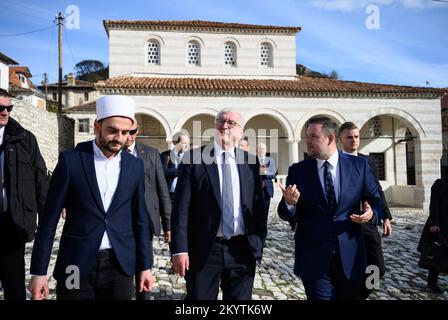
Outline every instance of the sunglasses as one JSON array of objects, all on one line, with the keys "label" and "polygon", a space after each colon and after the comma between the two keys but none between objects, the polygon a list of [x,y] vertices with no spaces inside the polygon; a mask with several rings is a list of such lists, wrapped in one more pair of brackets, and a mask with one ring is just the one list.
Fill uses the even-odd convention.
[{"label": "sunglasses", "polygon": [[13,108],[13,105],[9,105],[5,106],[4,105],[0,105],[0,112],[2,112],[6,109],[9,114]]},{"label": "sunglasses", "polygon": [[135,135],[138,131],[138,129],[132,129],[134,130],[130,130],[129,133],[131,135]]}]

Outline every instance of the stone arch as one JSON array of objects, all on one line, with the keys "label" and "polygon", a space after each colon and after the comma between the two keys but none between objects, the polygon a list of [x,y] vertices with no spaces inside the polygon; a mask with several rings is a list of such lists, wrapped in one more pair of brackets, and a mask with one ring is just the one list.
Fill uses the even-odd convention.
[{"label": "stone arch", "polygon": [[273,108],[263,108],[261,109],[257,109],[257,111],[255,112],[250,113],[246,116],[245,117],[245,121],[246,123],[251,119],[257,116],[266,115],[270,116],[277,120],[281,125],[287,134],[287,141],[292,141],[295,139],[293,126],[285,115],[279,111]]},{"label": "stone arch", "polygon": [[369,113],[364,122],[359,124],[359,128],[361,128],[372,118],[376,116],[390,116],[402,121],[410,129],[413,134],[416,134],[419,139],[427,137],[425,131],[418,121],[409,113],[401,109],[395,108],[380,108]]},{"label": "stone arch", "polygon": [[308,113],[301,117],[296,127],[295,132],[296,141],[300,141],[302,137],[301,136],[302,129],[303,129],[307,121],[314,116],[320,115],[327,116],[331,117],[332,118],[340,125],[345,122],[346,122],[345,118],[339,113],[333,110],[327,109],[319,109]]},{"label": "stone arch", "polygon": [[211,108],[200,108],[185,113],[180,116],[176,122],[173,128],[173,134],[181,130],[185,123],[191,118],[195,116],[204,114],[206,115],[210,115],[214,117],[215,117],[218,112],[220,111],[219,109]]},{"label": "stone arch", "polygon": [[136,114],[140,114],[147,115],[153,117],[159,121],[165,130],[167,137],[166,139],[168,143],[170,141],[173,134],[173,132],[170,125],[169,124],[168,120],[159,112],[153,109],[145,107],[137,107],[135,112]]}]

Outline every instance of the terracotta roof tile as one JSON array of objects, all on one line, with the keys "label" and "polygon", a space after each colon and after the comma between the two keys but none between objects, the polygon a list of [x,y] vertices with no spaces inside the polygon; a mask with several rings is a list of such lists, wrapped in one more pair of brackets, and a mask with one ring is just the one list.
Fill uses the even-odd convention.
[{"label": "terracotta roof tile", "polygon": [[119,90],[178,91],[194,91],[205,92],[209,91],[218,92],[255,93],[291,94],[296,95],[331,94],[343,95],[360,94],[398,95],[409,94],[443,96],[444,89],[368,83],[362,82],[336,80],[327,78],[320,78],[305,76],[298,77],[296,80],[277,80],[231,79],[193,78],[173,78],[151,77],[124,76],[120,77],[110,78],[104,81],[100,81],[95,84],[96,88],[100,90],[112,89]]},{"label": "terracotta roof tile", "polygon": [[91,112],[95,113],[96,111],[96,103],[97,102],[94,101],[83,104],[82,104],[68,108],[64,108],[63,113],[75,113],[82,112],[80,113],[87,112]]},{"label": "terracotta roof tile", "polygon": [[259,31],[267,32],[296,33],[300,31],[301,27],[274,26],[268,25],[259,25],[249,24],[231,23],[194,20],[182,20],[180,21],[172,20],[103,20],[103,24],[107,33],[110,28],[129,29],[171,29],[169,30],[178,29],[201,30],[226,30],[230,29],[234,30]]}]

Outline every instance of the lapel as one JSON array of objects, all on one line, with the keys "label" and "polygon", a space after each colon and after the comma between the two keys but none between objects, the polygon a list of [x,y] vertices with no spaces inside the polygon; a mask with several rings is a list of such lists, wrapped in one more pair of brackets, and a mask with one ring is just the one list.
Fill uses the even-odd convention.
[{"label": "lapel", "polygon": [[[218,167],[217,166],[216,161],[211,162],[213,163],[208,164],[204,162],[203,163],[205,167],[207,173],[209,177],[210,184],[214,195],[220,207],[222,213],[222,208],[220,186]],[[214,155],[215,151],[213,147],[212,148],[210,152],[210,157],[214,159],[215,153]]]},{"label": "lapel", "polygon": [[251,168],[247,165],[247,161],[246,155],[244,151],[238,148],[235,148],[236,152],[235,153],[235,158],[237,165],[239,176],[240,191],[240,195],[241,207],[243,207],[247,206],[246,204],[250,203],[250,199],[246,198],[251,194],[247,188],[251,185],[248,183],[241,183],[244,181],[249,178],[251,174],[250,169]]},{"label": "lapel", "polygon": [[93,145],[91,144],[96,142],[88,142],[85,146],[85,150],[80,150],[81,160],[86,178],[89,184],[91,192],[98,206],[105,215],[105,212],[101,198],[95,171],[94,162]]},{"label": "lapel", "polygon": [[119,177],[116,189],[107,213],[105,214],[108,215],[114,212],[114,207],[118,204],[120,200],[122,195],[129,193],[126,187],[130,187],[123,180],[133,175],[130,172],[131,161],[134,156],[127,152],[121,152],[120,171]]},{"label": "lapel", "polygon": [[338,162],[339,168],[340,187],[339,191],[340,193],[338,201],[338,205],[336,211],[337,212],[340,206],[345,200],[346,195],[344,192],[345,187],[349,185],[349,179],[350,179],[353,167],[349,161],[346,157],[349,157],[341,153],[340,151],[339,156],[339,164]]}]

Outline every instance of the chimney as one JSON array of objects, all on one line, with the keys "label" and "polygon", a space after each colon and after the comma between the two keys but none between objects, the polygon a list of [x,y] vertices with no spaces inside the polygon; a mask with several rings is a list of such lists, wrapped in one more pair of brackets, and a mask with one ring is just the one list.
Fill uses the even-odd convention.
[{"label": "chimney", "polygon": [[72,73],[68,73],[70,74],[67,74],[67,85],[70,86],[75,86],[76,84],[75,79]]}]

